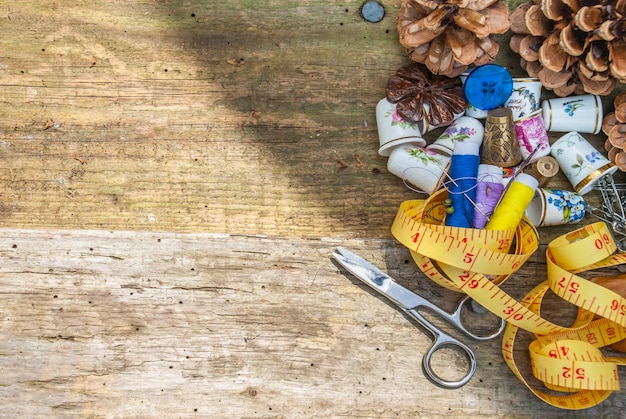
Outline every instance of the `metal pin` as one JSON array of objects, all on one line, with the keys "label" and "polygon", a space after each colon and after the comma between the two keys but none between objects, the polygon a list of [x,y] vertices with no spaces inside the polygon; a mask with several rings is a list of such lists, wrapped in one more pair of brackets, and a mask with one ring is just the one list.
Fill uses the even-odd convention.
[{"label": "metal pin", "polygon": [[588,203],[585,212],[605,222],[610,225],[618,248],[622,252],[626,251],[626,214],[625,210],[626,202],[626,185],[615,184],[613,176],[609,174],[602,177],[593,188],[599,191],[602,197],[602,205],[598,208]]}]

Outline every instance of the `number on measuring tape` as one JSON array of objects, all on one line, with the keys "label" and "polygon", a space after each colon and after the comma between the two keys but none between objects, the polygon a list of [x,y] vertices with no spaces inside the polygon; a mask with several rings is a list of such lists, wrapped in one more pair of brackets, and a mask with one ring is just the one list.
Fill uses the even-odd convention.
[{"label": "number on measuring tape", "polygon": [[598,343],[598,339],[596,333],[594,332],[589,332],[585,337],[587,342],[594,345]]},{"label": "number on measuring tape", "polygon": [[620,304],[619,300],[613,299],[615,300],[612,300],[610,308],[614,311],[617,311],[619,315],[625,316],[626,314],[626,304]]},{"label": "number on measuring tape", "polygon": [[567,355],[569,352],[569,347],[561,346],[556,349],[553,349],[549,351],[549,357],[556,359],[559,358],[559,353],[558,349],[560,349],[560,354],[561,352],[563,356],[567,356]]},{"label": "number on measuring tape", "polygon": [[574,369],[570,367],[563,367],[562,372],[562,376],[567,379],[572,378],[572,373],[574,374],[574,378],[579,379],[581,380],[585,378],[585,369],[580,367]]},{"label": "number on measuring tape", "polygon": [[512,318],[517,321],[519,321],[523,320],[524,316],[522,313],[518,313],[512,314],[515,312],[515,308],[512,306],[507,306],[503,311],[504,314],[508,316],[513,315]]},{"label": "number on measuring tape", "polygon": [[460,240],[456,237],[451,235],[447,237],[451,238],[453,240],[458,240],[463,243],[467,243],[468,242],[468,238],[466,237],[462,237]]},{"label": "number on measuring tape", "polygon": [[476,256],[472,253],[466,253],[463,258],[463,262],[468,264],[473,262],[475,257]]},{"label": "number on measuring tape", "polygon": [[471,279],[468,283],[467,281],[467,286],[472,289],[476,289],[479,285],[479,281],[475,279]]},{"label": "number on measuring tape", "polygon": [[501,251],[508,251],[510,247],[511,244],[510,239],[500,239],[499,242],[498,250]]},{"label": "number on measuring tape", "polygon": [[463,271],[462,273],[458,275],[458,279],[462,281],[464,284],[460,287],[464,287],[466,286],[471,289],[475,289],[479,287],[481,282],[477,279],[475,279],[473,274],[469,271]]},{"label": "number on measuring tape", "polygon": [[465,282],[469,279],[471,275],[470,272],[466,271],[463,271],[458,277],[461,281]]},{"label": "number on measuring tape", "polygon": [[614,339],[616,336],[616,329],[611,326],[609,326],[606,330],[607,335],[610,339]]},{"label": "number on measuring tape", "polygon": [[577,282],[571,281],[568,286],[566,283],[568,278],[564,277],[562,277],[558,284],[561,288],[566,289],[571,293],[573,294],[577,292],[579,290],[580,284]]},{"label": "number on measuring tape", "polygon": [[605,246],[603,245],[608,245],[610,242],[611,240],[607,233],[603,234],[601,240],[600,238],[596,239],[594,243],[596,248],[599,250],[603,248]]}]

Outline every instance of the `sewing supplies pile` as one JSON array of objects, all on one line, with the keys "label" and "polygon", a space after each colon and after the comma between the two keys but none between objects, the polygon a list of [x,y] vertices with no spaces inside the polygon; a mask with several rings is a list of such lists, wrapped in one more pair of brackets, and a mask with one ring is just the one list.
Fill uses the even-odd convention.
[{"label": "sewing supplies pile", "polygon": [[[412,61],[389,76],[385,96],[376,106],[380,156],[388,157],[388,169],[420,197],[402,203],[390,229],[394,237],[409,249],[418,269],[442,287],[467,294],[478,304],[508,322],[503,332],[502,354],[511,371],[540,399],[562,409],[584,409],[597,405],[619,389],[618,365],[626,365],[626,357],[608,357],[599,349],[606,346],[626,353],[626,277],[597,277],[589,281],[578,274],[626,263],[626,186],[614,182],[613,174],[626,170],[626,93],[617,95],[612,112],[604,112],[601,99],[626,80],[626,4],[612,1],[595,4],[556,1],[526,2],[511,12],[503,1],[437,1],[403,0],[397,19],[400,41]],[[519,302],[499,286],[518,270],[539,247],[538,228],[580,223],[588,213],[597,220],[549,242],[546,253],[547,277]],[[541,301],[549,290],[578,309],[578,315],[572,326],[562,327],[540,316]],[[494,35],[512,32],[509,48],[519,55],[526,77],[512,77],[507,69],[491,62],[500,48]],[[542,388],[518,369],[514,355],[515,342],[520,328],[536,335],[528,350],[533,376],[544,384]],[[550,188],[550,180],[561,171],[572,186],[567,190]],[[608,138],[601,152],[585,137],[602,133]],[[602,194],[602,205],[594,206],[584,199],[591,192]],[[541,100],[544,89],[554,93]],[[439,135],[427,134],[438,128]]]}]

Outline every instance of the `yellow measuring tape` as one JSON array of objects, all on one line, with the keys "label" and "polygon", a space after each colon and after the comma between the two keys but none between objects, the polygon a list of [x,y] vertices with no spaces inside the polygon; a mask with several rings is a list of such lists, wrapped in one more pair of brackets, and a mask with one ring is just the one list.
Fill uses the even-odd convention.
[{"label": "yellow measuring tape", "polygon": [[[597,222],[560,237],[550,243],[546,254],[547,264],[547,279],[533,289],[522,301],[518,301],[503,290],[499,286],[521,267],[538,248],[539,242],[537,231],[525,217],[514,231],[484,230],[443,226],[446,210],[447,190],[441,189],[426,200],[410,200],[402,203],[392,225],[391,231],[395,238],[409,249],[417,266],[436,283],[448,289],[466,293],[488,310],[507,321],[503,336],[502,349],[504,359],[513,372],[535,395],[551,405],[566,409],[582,409],[594,406],[608,397],[612,391],[619,390],[617,365],[626,365],[626,357],[605,357],[599,349],[626,338],[626,299],[614,292],[577,275],[582,272],[625,263],[626,253],[616,253],[617,247],[606,224]],[[554,324],[541,316],[541,302],[548,290],[579,308],[577,318],[570,327]],[[529,346],[532,374],[544,383],[546,388],[542,390],[533,387],[516,366],[513,349],[519,328],[534,333],[536,338]]]}]

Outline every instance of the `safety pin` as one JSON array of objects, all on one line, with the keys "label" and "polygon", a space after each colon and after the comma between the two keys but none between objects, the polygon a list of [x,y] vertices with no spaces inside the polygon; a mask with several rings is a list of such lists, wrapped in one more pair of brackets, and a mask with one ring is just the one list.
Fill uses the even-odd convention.
[{"label": "safety pin", "polygon": [[[599,191],[602,197],[602,204],[600,208],[594,206],[588,203],[586,210],[587,213],[605,222],[611,226],[614,238],[619,250],[623,252],[626,251],[626,215],[625,206],[626,198],[622,189],[623,185],[615,183],[611,174],[607,174],[599,179],[594,188]],[[615,236],[621,236],[621,239]]]}]

